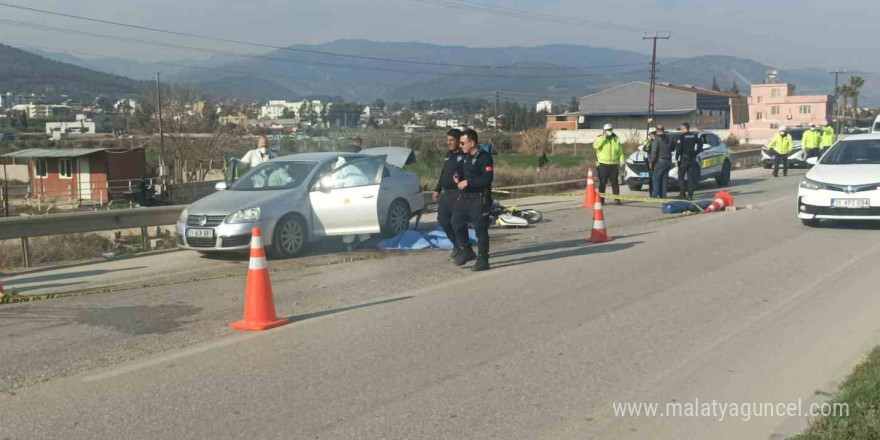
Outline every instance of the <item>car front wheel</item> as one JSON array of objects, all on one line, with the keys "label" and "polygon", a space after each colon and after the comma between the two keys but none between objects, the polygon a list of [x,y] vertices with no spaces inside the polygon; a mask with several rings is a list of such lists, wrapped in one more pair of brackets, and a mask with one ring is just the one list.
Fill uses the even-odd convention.
[{"label": "car front wheel", "polygon": [[396,236],[408,229],[411,216],[410,207],[404,200],[395,200],[389,208],[384,224],[381,229],[382,236],[388,238]]},{"label": "car front wheel", "polygon": [[273,233],[271,249],[271,256],[278,258],[291,258],[299,254],[302,250],[306,242],[306,226],[302,219],[294,215],[287,215],[279,221]]}]

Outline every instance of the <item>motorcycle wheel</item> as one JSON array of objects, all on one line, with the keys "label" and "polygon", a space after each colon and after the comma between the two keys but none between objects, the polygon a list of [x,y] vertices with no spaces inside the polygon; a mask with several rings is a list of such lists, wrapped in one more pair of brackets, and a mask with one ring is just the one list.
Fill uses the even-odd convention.
[{"label": "motorcycle wheel", "polygon": [[536,210],[532,209],[526,209],[517,212],[517,215],[527,220],[529,224],[534,224],[540,222],[543,218],[542,213]]}]

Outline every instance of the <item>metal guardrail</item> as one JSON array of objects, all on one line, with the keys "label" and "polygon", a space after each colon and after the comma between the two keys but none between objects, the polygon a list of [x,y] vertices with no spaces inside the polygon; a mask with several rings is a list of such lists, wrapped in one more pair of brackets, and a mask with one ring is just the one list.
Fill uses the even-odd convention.
[{"label": "metal guardrail", "polygon": [[124,229],[140,228],[145,249],[148,244],[147,227],[168,225],[175,224],[185,205],[142,208],[128,210],[85,212],[39,216],[21,216],[5,218],[0,218],[0,240],[21,238],[24,267],[30,267],[28,238],[33,237]]}]

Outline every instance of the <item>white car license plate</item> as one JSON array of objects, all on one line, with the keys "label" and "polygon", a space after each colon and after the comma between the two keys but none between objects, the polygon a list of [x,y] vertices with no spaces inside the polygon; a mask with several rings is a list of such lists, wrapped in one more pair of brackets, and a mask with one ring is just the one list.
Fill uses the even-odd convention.
[{"label": "white car license plate", "polygon": [[649,177],[649,173],[647,172],[640,172],[639,175],[640,178],[645,178]]},{"label": "white car license plate", "polygon": [[870,199],[832,199],[831,203],[831,207],[836,208],[852,208],[856,209],[863,208],[870,208]]},{"label": "white car license plate", "polygon": [[187,237],[200,238],[214,238],[214,229],[187,229]]}]

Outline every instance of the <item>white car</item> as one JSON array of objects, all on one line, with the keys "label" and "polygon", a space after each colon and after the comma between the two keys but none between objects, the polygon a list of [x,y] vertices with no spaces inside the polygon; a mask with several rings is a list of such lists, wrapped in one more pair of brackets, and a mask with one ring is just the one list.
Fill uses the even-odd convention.
[{"label": "white car", "polygon": [[880,220],[880,134],[853,135],[836,143],[819,159],[812,158],[808,161],[815,164],[800,184],[797,200],[797,215],[805,226],[815,226],[823,219],[850,220]]},{"label": "white car", "polygon": [[[718,186],[727,186],[730,182],[732,166],[729,149],[716,134],[704,131],[698,131],[697,133],[703,145],[703,151],[697,156],[701,166],[698,181],[714,178]],[[649,173],[646,161],[647,157],[643,146],[639,146],[638,150],[632,153],[626,160],[624,179],[629,188],[633,191],[640,191],[643,187],[648,185]],[[678,183],[678,166],[673,166],[669,173],[668,186],[675,187]],[[682,133],[677,131],[666,132],[672,144]]]},{"label": "white car", "polygon": [[[328,236],[349,236],[381,233],[386,236],[393,236],[407,229],[411,218],[425,209],[418,176],[401,168],[415,160],[412,151],[404,148],[384,147],[364,150],[360,153],[306,153],[280,157],[257,166],[230,185],[224,182],[217,184],[218,192],[197,201],[183,211],[176,225],[178,247],[205,253],[237,251],[249,249],[252,227],[259,226],[268,249],[274,256],[283,258],[297,255],[309,241]],[[345,165],[336,166],[339,157],[345,157]]]}]

